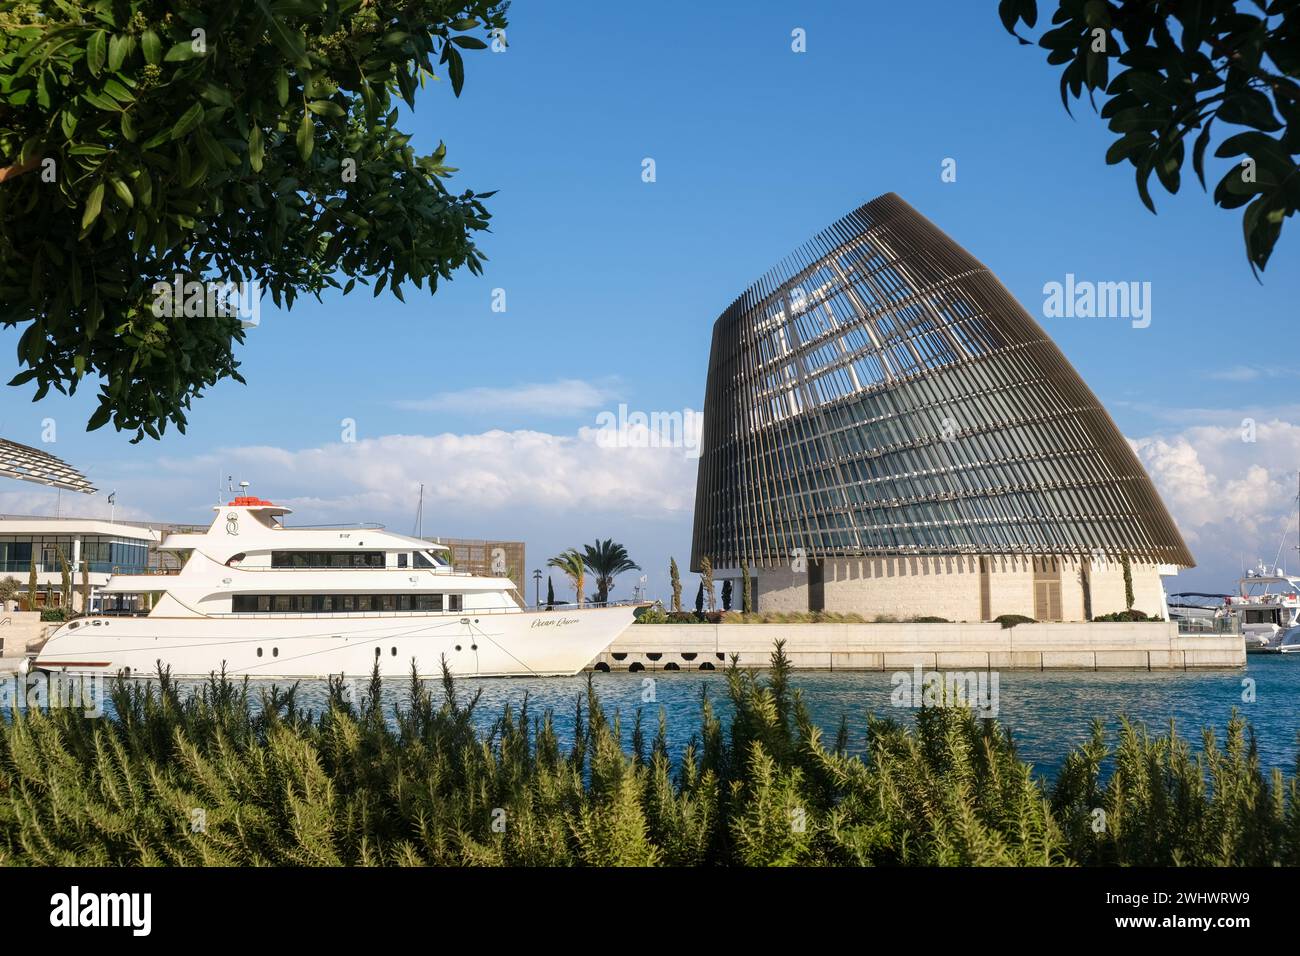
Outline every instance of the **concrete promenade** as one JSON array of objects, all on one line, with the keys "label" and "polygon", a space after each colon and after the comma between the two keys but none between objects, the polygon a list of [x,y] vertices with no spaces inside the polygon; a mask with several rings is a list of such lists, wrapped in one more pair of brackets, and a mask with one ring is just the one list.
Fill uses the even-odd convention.
[{"label": "concrete promenade", "polygon": [[1179,636],[1176,623],[1167,622],[1027,623],[1005,629],[995,623],[903,624],[632,624],[588,669],[617,671],[722,669],[735,653],[742,667],[766,667],[775,642],[782,638],[793,666],[802,669],[846,670],[951,669],[1125,669],[1166,670],[1245,667],[1246,657],[1241,635]]}]

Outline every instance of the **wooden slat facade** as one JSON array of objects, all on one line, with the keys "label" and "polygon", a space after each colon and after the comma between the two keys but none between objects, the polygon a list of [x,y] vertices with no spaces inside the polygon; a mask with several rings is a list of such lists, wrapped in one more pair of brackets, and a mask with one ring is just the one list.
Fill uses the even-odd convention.
[{"label": "wooden slat facade", "polygon": [[1110,416],[1046,333],[987,268],[897,195],[879,196],[826,229],[753,284],[715,322],[709,365],[692,550],[693,569],[707,553],[717,568],[787,563],[799,548],[808,559],[874,555],[944,554],[1103,555],[1189,567],[1195,562],[1145,471]]}]

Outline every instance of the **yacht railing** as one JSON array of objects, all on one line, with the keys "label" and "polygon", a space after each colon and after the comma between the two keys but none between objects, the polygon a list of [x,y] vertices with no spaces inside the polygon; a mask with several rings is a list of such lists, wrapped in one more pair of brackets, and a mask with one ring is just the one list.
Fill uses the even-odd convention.
[{"label": "yacht railing", "polygon": [[330,619],[436,617],[455,619],[460,618],[465,623],[469,618],[499,614],[578,611],[592,609],[631,606],[639,606],[642,602],[630,601],[586,602],[580,607],[576,604],[534,607],[519,607],[476,609],[464,609],[460,611],[404,610],[382,611],[286,612],[228,612],[208,613],[209,617],[248,619]]},{"label": "yacht railing", "polygon": [[282,523],[280,527],[286,530],[330,530],[334,529],[373,530],[384,530],[385,526],[381,523],[375,522],[321,524],[301,525],[297,524],[287,525]]}]

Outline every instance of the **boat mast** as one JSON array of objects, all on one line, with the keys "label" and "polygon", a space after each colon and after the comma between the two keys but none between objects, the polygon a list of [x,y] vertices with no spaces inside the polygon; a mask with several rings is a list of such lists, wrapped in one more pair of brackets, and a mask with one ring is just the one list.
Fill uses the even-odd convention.
[{"label": "boat mast", "polygon": [[423,483],[419,484],[419,495],[416,515],[414,536],[418,538],[422,536],[422,510],[423,488]]}]

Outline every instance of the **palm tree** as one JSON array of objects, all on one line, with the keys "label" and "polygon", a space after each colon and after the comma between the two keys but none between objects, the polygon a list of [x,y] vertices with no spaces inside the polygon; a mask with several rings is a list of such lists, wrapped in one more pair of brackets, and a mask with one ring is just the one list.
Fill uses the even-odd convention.
[{"label": "palm tree", "polygon": [[618,574],[632,570],[640,570],[640,566],[631,560],[625,547],[608,539],[601,541],[597,539],[594,545],[585,545],[582,559],[585,565],[596,578],[596,597],[598,602],[603,604],[608,601],[609,591],[613,588],[614,579]]},{"label": "palm tree", "polygon": [[581,606],[583,599],[583,592],[586,567],[584,563],[583,555],[574,548],[568,548],[560,554],[549,559],[547,565],[558,569],[567,577],[574,586],[577,604]]}]

